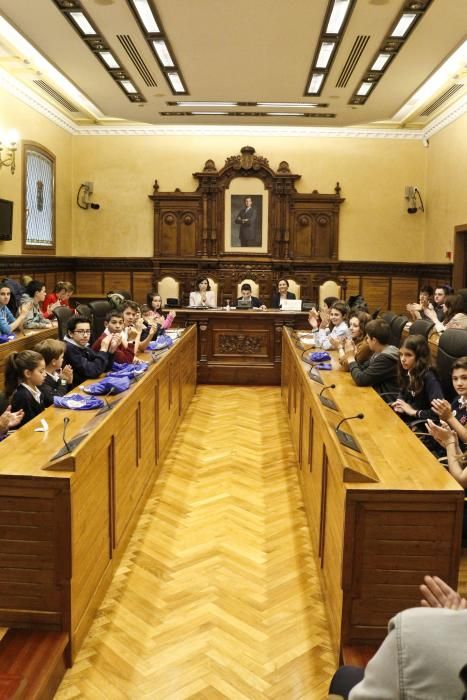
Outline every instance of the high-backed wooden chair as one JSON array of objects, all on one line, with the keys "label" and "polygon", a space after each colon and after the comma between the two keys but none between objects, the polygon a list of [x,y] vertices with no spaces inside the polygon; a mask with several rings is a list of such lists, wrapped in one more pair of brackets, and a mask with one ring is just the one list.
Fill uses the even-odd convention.
[{"label": "high-backed wooden chair", "polygon": [[336,297],[340,300],[341,294],[341,286],[332,280],[327,280],[320,285],[319,290],[319,303],[320,307],[324,304],[324,299],[331,296]]},{"label": "high-backed wooden chair", "polygon": [[246,283],[250,284],[252,292],[252,296],[259,297],[259,286],[254,280],[250,279],[243,279],[242,281],[238,283],[237,288],[237,298],[241,297],[241,289],[242,285]]},{"label": "high-backed wooden chair", "polygon": [[166,276],[157,282],[157,289],[158,293],[161,297],[163,306],[167,305],[167,299],[175,299],[180,300],[180,283],[174,278],[170,276]]},{"label": "high-backed wooden chair", "polygon": [[211,290],[214,294],[215,305],[217,306],[218,304],[219,292],[219,285],[213,278],[209,277],[206,279],[208,279]]},{"label": "high-backed wooden chair", "polygon": [[296,299],[301,299],[301,288],[300,286],[295,280],[291,279],[287,279],[287,281],[289,285],[289,291],[295,294]]}]

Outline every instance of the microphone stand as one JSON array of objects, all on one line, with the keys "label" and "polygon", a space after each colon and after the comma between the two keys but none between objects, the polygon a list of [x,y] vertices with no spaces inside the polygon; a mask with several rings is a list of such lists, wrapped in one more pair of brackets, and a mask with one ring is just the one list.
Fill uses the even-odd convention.
[{"label": "microphone stand", "polygon": [[344,431],[340,430],[342,423],[348,420],[357,419],[361,420],[365,417],[363,413],[358,414],[353,416],[347,417],[342,418],[338,423],[336,427],[335,431],[340,443],[345,447],[347,447],[357,452],[363,452],[354,437],[350,434]]},{"label": "microphone stand", "polygon": [[320,391],[318,397],[321,403],[325,406],[333,410],[338,411],[337,406],[333,400],[322,395],[327,389],[333,389],[337,386],[335,384],[331,384],[323,387]]}]

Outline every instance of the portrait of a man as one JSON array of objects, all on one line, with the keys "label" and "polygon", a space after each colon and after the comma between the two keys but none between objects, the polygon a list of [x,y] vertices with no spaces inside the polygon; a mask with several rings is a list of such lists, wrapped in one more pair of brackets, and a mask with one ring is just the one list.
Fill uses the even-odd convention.
[{"label": "portrait of a man", "polygon": [[262,197],[259,195],[232,195],[231,211],[232,219],[232,224],[231,245],[234,247],[260,247],[262,244]]}]

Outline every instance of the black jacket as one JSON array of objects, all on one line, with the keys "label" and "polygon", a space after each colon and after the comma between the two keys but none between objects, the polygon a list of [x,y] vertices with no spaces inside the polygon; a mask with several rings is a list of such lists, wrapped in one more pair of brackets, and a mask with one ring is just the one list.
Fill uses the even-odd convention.
[{"label": "black jacket", "polygon": [[[261,307],[262,305],[262,301],[256,297],[254,296],[252,296],[250,297],[251,301],[251,306],[257,308]],[[237,302],[239,302],[243,300],[243,297],[239,297],[237,300]]]},{"label": "black jacket", "polygon": [[51,375],[47,374],[46,375],[44,382],[40,388],[45,408],[53,404],[54,396],[63,396],[71,389],[71,385],[65,384],[61,384],[60,380],[55,380]]},{"label": "black jacket", "polygon": [[417,411],[417,417],[410,416],[408,420],[413,421],[418,419],[423,420],[431,419],[438,420],[437,414],[431,410],[431,403],[433,399],[444,399],[441,386],[437,377],[431,369],[426,372],[424,377],[422,390],[418,393],[414,395],[410,390],[406,389],[401,390],[399,397],[409,404],[413,408]]},{"label": "black jacket", "polygon": [[[280,308],[280,297],[279,293],[274,293],[272,297],[272,305],[271,303],[272,308]],[[286,298],[291,300],[295,300],[297,296],[293,293],[288,291],[286,295]]]},{"label": "black jacket", "polygon": [[90,346],[82,347],[66,341],[66,348],[64,356],[64,364],[68,364],[72,366],[73,372],[73,387],[77,386],[87,379],[96,378],[105,372],[111,369],[113,358],[113,353],[102,351],[94,351]]},{"label": "black jacket", "polygon": [[24,410],[24,418],[18,427],[23,426],[42,412],[45,408],[42,395],[41,396],[40,402],[36,401],[36,400],[28,389],[24,385],[19,385],[13,395],[11,403],[12,411],[15,412],[21,409]]}]

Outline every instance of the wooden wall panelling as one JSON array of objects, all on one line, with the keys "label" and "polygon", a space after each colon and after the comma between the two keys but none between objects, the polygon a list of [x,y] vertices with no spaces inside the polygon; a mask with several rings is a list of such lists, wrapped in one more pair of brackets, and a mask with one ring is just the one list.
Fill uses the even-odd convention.
[{"label": "wooden wall panelling", "polygon": [[[351,275],[349,276],[344,276],[347,282],[346,295],[346,300],[351,296],[355,296],[361,294],[361,279],[359,276]],[[371,310],[371,305],[370,308]]]},{"label": "wooden wall panelling", "polygon": [[405,314],[407,304],[413,302],[418,302],[419,283],[418,279],[398,277],[392,277],[391,294],[390,304],[388,308],[398,314]]},{"label": "wooden wall panelling", "polygon": [[374,309],[378,307],[387,310],[390,296],[390,279],[377,277],[366,277],[362,279],[361,287],[363,296],[368,304],[369,308]]},{"label": "wooden wall panelling", "polygon": [[104,270],[98,271],[76,271],[76,291],[82,294],[88,295],[97,294],[102,294],[105,292],[104,281]]},{"label": "wooden wall panelling", "polygon": [[111,291],[123,290],[132,292],[132,276],[131,272],[118,271],[114,272],[104,272],[104,293]]},{"label": "wooden wall panelling", "polygon": [[134,300],[141,304],[146,302],[148,293],[154,289],[154,281],[152,272],[134,272],[132,276],[132,295]]}]

